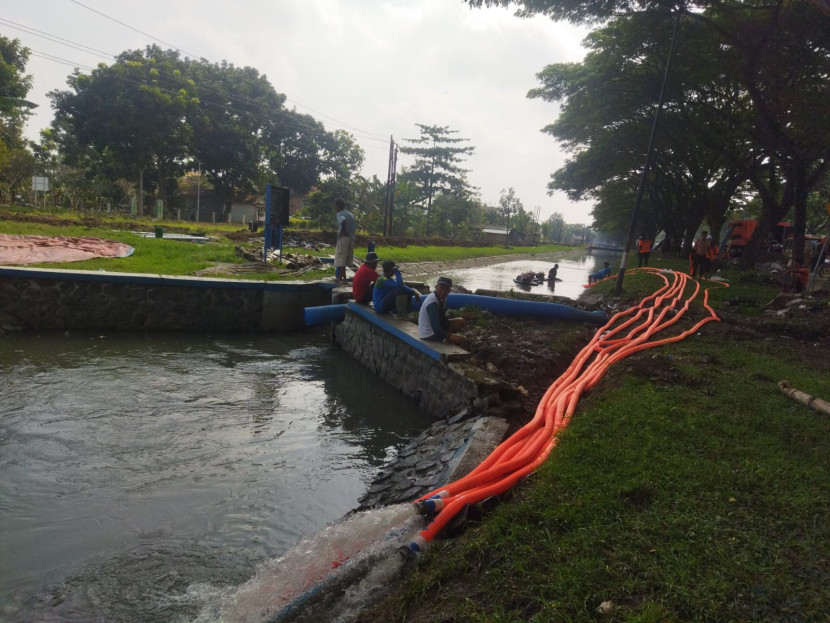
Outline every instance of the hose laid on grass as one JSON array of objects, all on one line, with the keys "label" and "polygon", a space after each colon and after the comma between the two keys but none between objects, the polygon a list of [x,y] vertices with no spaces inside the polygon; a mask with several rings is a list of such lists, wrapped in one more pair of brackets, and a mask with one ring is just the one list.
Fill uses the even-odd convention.
[{"label": "hose laid on grass", "polygon": [[[635,269],[662,277],[663,286],[634,306],[613,316],[595,335],[574,359],[568,368],[548,389],[540,401],[532,419],[501,444],[471,472],[462,478],[428,493],[414,502],[419,513],[436,515],[410,544],[412,551],[420,551],[466,506],[505,492],[521,479],[536,470],[550,454],[557,442],[559,432],[567,426],[582,395],[596,385],[614,363],[640,351],[679,341],[699,330],[706,323],[720,320],[708,303],[709,291],[704,289],[703,306],[708,314],[687,329],[666,337],[656,338],[658,334],[672,327],[682,319],[700,292],[701,285],[682,272],[661,271],[655,268]],[[690,284],[694,284],[689,295],[684,296]]]}]

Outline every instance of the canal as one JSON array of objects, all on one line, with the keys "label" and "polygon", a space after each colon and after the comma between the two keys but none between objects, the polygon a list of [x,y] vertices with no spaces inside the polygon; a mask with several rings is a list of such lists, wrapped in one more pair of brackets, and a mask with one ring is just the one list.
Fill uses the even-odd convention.
[{"label": "canal", "polygon": [[[28,333],[0,336],[0,363],[4,392],[0,413],[0,621],[192,621],[222,600],[295,543],[353,509],[383,462],[432,422],[431,418],[330,344],[327,328],[289,334],[224,334]],[[468,289],[520,289],[512,280],[519,272],[547,272],[554,261],[533,259],[451,272],[454,281]],[[532,292],[577,298],[587,278],[607,257],[558,260],[560,282],[531,287]]]}]

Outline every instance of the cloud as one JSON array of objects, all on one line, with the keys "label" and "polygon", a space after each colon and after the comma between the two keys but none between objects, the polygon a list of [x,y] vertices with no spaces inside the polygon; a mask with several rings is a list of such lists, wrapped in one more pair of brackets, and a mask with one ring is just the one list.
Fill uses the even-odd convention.
[{"label": "cloud", "polygon": [[[367,153],[363,174],[386,179],[389,135],[400,141],[418,136],[416,123],[447,126],[470,140],[477,150],[465,165],[485,202],[495,205],[503,188],[513,187],[528,210],[539,204],[543,218],[561,211],[569,222],[589,222],[588,207],[571,202],[560,193],[549,198],[546,187],[551,173],[566,160],[553,138],[540,131],[558,114],[555,104],[525,98],[528,90],[537,86],[536,74],[549,63],[579,61],[585,52],[579,45],[587,31],[541,18],[519,19],[506,9],[473,9],[455,0],[306,0],[250,1],[233,5],[215,0],[164,2],[148,0],[140,4],[114,4],[91,0],[84,4],[178,48],[188,55],[253,67],[266,74],[277,91],[287,95],[287,105],[318,118],[330,129],[340,127],[352,133]],[[9,6],[6,19],[115,54],[157,42],[71,1],[43,0]],[[27,70],[36,78],[30,97],[41,105],[26,131],[33,139],[52,118],[45,92],[63,88],[71,66],[33,57]],[[19,37],[27,47],[90,66],[107,60],[3,27],[5,36]],[[400,156],[398,166],[408,164],[407,156]]]}]

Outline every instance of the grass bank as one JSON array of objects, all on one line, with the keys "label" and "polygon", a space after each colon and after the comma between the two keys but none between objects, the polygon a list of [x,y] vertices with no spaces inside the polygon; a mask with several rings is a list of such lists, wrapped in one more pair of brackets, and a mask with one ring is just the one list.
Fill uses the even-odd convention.
[{"label": "grass bank", "polygon": [[581,402],[579,411],[543,467],[458,535],[433,543],[395,596],[362,617],[361,621],[551,621],[677,622],[682,621],[828,621],[830,606],[830,419],[790,400],[777,390],[777,381],[785,378],[808,393],[828,399],[829,361],[823,348],[726,323],[710,323],[694,336],[679,343],[642,353],[620,363],[594,392]]},{"label": "grass bank", "polygon": [[[237,225],[199,223],[198,225],[172,221],[157,221],[146,219],[131,219],[127,222],[121,217],[95,218],[94,224],[85,224],[83,219],[70,214],[52,215],[23,214],[19,211],[0,219],[0,233],[20,235],[69,236],[96,236],[129,244],[136,250],[128,258],[100,258],[78,262],[64,263],[32,264],[33,267],[177,275],[192,275],[198,271],[220,264],[243,266],[250,263],[235,253],[235,247],[242,246],[250,250],[261,247],[261,238],[251,238]],[[545,245],[507,248],[499,246],[457,247],[425,245],[384,246],[381,238],[377,244],[377,250],[386,258],[393,258],[397,262],[427,262],[436,260],[449,261],[527,253],[549,253],[571,250],[563,245]],[[263,280],[317,279],[333,275],[333,268],[301,273],[279,270],[281,265],[276,265],[273,273],[264,272],[228,274],[228,277]],[[169,230],[185,231],[210,237],[212,242],[196,243],[143,237],[136,232],[141,231],[152,232],[157,225]],[[311,253],[307,249],[284,246],[283,253]],[[285,234],[293,234],[302,239],[308,232],[287,230]],[[362,257],[364,249],[356,251],[356,258]],[[317,256],[328,253],[310,251]],[[21,220],[38,217],[42,220]]]}]

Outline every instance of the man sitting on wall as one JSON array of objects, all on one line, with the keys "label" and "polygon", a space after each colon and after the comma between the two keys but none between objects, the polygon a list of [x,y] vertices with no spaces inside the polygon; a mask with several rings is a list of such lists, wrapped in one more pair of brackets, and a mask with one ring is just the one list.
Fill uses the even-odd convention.
[{"label": "man sitting on wall", "polygon": [[398,268],[393,260],[385,260],[382,265],[383,267],[383,274],[377,278],[373,292],[373,306],[376,313],[383,314],[393,311],[396,307],[396,297],[403,295],[409,298],[413,296],[420,302],[420,294],[404,284],[400,272]]},{"label": "man sitting on wall", "polygon": [[446,315],[446,301],[452,286],[452,280],[446,277],[439,277],[434,290],[425,298],[419,313],[419,337],[425,340],[441,342],[445,341],[459,346],[463,341],[463,337],[456,334],[467,324],[463,318],[448,319]]},{"label": "man sitting on wall", "polygon": [[367,305],[373,300],[373,291],[374,285],[378,278],[377,269],[379,259],[376,253],[372,251],[367,254],[363,262],[353,278],[352,284],[353,288],[353,295],[356,302]]}]

